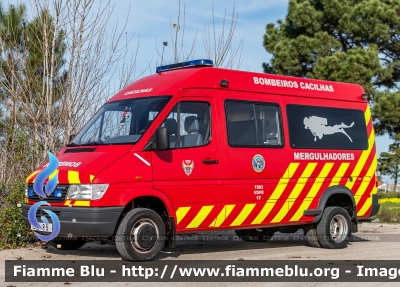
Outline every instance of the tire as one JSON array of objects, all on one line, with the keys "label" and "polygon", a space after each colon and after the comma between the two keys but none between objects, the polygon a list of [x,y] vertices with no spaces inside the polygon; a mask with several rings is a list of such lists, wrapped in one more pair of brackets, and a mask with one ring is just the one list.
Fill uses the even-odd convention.
[{"label": "tire", "polygon": [[152,210],[144,208],[135,208],[127,213],[121,222],[117,230],[115,242],[118,251],[124,260],[135,261],[139,260],[142,261],[151,260],[155,258],[163,248],[165,244],[166,235],[164,222],[158,214]]},{"label": "tire", "polygon": [[59,250],[76,250],[83,246],[86,242],[85,241],[81,239],[76,239],[78,240],[53,240],[49,242],[50,245]]},{"label": "tire", "polygon": [[317,231],[318,239],[322,247],[333,249],[346,248],[351,235],[351,221],[350,217],[348,213],[344,208],[340,207],[333,206],[325,208],[321,219],[317,226]]},{"label": "tire", "polygon": [[304,234],[308,243],[310,246],[320,248],[321,246],[320,242],[318,240],[317,232],[317,228],[316,224],[308,224],[310,225],[306,225],[303,230],[304,230]]},{"label": "tire", "polygon": [[239,230],[235,230],[236,235],[241,239],[244,241],[260,242],[269,241],[275,233],[275,229],[271,228],[266,228],[262,229],[251,229]]}]

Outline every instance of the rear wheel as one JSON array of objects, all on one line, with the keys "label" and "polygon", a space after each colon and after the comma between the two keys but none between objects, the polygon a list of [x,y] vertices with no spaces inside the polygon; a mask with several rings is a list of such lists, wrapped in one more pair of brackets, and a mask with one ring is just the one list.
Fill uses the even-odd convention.
[{"label": "rear wheel", "polygon": [[118,250],[123,259],[132,261],[137,260],[151,260],[158,255],[164,246],[165,238],[165,229],[164,222],[158,214],[152,210],[143,208],[137,208],[128,212],[120,224],[117,231],[115,243]]},{"label": "rear wheel", "polygon": [[333,249],[344,248],[347,246],[349,239],[351,235],[351,220],[349,215],[347,211],[341,207],[334,206],[325,208],[321,219],[317,226],[318,239],[322,247]]},{"label": "rear wheel", "polygon": [[317,228],[316,224],[311,224],[307,225],[303,228],[304,232],[304,234],[308,243],[313,247],[321,247],[321,245],[319,241],[318,240],[317,232]]},{"label": "rear wheel", "polygon": [[245,241],[255,241],[259,242],[268,241],[271,239],[275,232],[275,229],[271,228],[266,228],[260,229],[259,228],[255,229],[235,230],[236,235],[241,239]]}]

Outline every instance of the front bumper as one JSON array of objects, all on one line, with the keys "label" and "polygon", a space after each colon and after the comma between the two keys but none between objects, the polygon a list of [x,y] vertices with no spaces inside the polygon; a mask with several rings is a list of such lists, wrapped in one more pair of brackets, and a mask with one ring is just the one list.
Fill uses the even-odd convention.
[{"label": "front bumper", "polygon": [[[97,208],[93,207],[88,208],[82,207],[70,207],[48,206],[38,207],[37,217],[40,221],[40,216],[43,214],[42,209],[52,210],[58,217],[60,221],[61,230],[58,236],[91,237],[100,237],[104,238],[113,236],[124,207],[101,207]],[[28,218],[28,211],[32,205],[24,204],[22,206],[23,217],[26,223],[30,226]]]},{"label": "front bumper", "polygon": [[378,202],[378,194],[373,194],[372,197],[372,203],[371,212],[369,216],[373,216],[375,215],[379,212],[380,204]]}]

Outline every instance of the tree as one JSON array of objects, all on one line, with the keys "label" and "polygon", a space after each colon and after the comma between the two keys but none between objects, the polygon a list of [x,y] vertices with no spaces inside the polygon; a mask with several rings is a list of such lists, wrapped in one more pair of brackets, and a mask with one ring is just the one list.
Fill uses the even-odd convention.
[{"label": "tree", "polygon": [[[42,143],[39,138],[43,135],[42,139],[49,134],[43,124],[47,118],[49,122],[54,121],[53,109],[61,96],[60,88],[63,84],[63,69],[65,46],[63,33],[54,29],[53,19],[49,14],[48,10],[44,10],[30,21],[26,21],[26,7],[22,5],[16,6],[10,5],[8,11],[0,10],[0,85],[3,113],[1,136],[1,148],[3,152],[0,160],[2,167],[0,175],[0,180],[7,183],[11,176],[19,173],[22,167],[26,167],[25,163],[33,164],[30,159],[34,158],[38,159],[38,149],[35,148],[37,143]],[[50,48],[43,49],[41,45],[47,37],[52,40],[52,44],[55,48],[51,58],[46,58]],[[34,124],[34,129],[26,129]],[[45,33],[53,30],[55,34]],[[43,101],[47,101],[47,105],[43,105]],[[20,158],[23,154],[26,158]],[[51,69],[51,74],[47,72]]]},{"label": "tree", "polygon": [[[194,53],[194,49],[197,36],[197,31],[196,33],[191,46],[190,50],[184,49],[185,47],[184,43],[185,39],[186,17],[186,3],[184,3],[183,12],[183,20],[182,18],[183,24],[181,21],[181,0],[178,0],[178,12],[177,23],[172,24],[170,19],[170,36],[172,45],[173,55],[173,63],[179,63],[182,56],[182,61],[186,61],[193,58]],[[163,65],[163,63],[160,64]],[[182,25],[182,30],[181,28]]]},{"label": "tree", "polygon": [[225,29],[226,17],[226,9],[225,9],[223,18],[222,27],[220,32],[217,31],[215,20],[214,11],[214,4],[212,7],[212,28],[210,31],[210,27],[205,25],[203,32],[203,43],[207,58],[213,60],[214,66],[228,68],[232,69],[235,64],[237,69],[241,66],[241,56],[243,48],[243,39],[240,40],[238,46],[234,47],[232,43],[233,38],[236,27],[238,16],[235,5],[233,6],[231,15],[231,19],[229,27],[229,31]]},{"label": "tree", "polygon": [[394,143],[389,146],[389,152],[383,152],[380,154],[380,158],[378,160],[378,169],[381,174],[391,176],[394,180],[394,192],[396,192],[396,188],[398,181],[400,178],[400,141],[398,140],[397,139]]},{"label": "tree", "polygon": [[[235,5],[232,7],[232,11],[230,19],[230,24],[226,26],[227,15],[225,9],[220,31],[217,27],[216,18],[214,12],[214,5],[212,5],[212,26],[204,25],[204,30],[202,31],[204,51],[207,59],[212,59],[215,67],[230,68],[234,67],[239,68],[241,64],[241,56],[243,48],[243,39],[240,39],[238,46],[233,46],[233,39],[235,32],[238,16]],[[170,20],[170,34],[173,57],[173,59],[169,62],[176,63],[183,61],[187,61],[194,58],[195,52],[195,47],[197,36],[197,30],[193,40],[188,46],[185,38],[186,18],[186,4],[185,2],[181,12],[181,1],[178,0],[178,13],[177,22],[173,24]],[[156,47],[161,64],[165,64],[165,59],[162,54],[166,45],[164,44],[163,50],[161,51]]]},{"label": "tree", "polygon": [[400,93],[387,91],[385,92],[376,93],[374,100],[374,105],[372,109],[372,115],[375,120],[374,126],[375,130],[378,135],[382,135],[386,133],[393,138],[398,137],[400,138]]},{"label": "tree", "polygon": [[[0,10],[0,182],[6,185],[12,179],[20,179],[26,177],[28,171],[33,169],[46,159],[46,151],[57,153],[68,141],[68,136],[80,130],[90,117],[105,101],[108,97],[136,78],[136,60],[138,44],[136,50],[131,51],[133,36],[128,36],[125,30],[129,13],[121,28],[116,21],[112,26],[114,6],[108,1],[99,4],[94,0],[32,0],[30,8],[32,13],[26,13],[26,6],[9,6],[8,11]],[[116,83],[116,87],[112,88],[112,83]],[[33,15],[30,19],[26,14]]]},{"label": "tree", "polygon": [[280,74],[356,83],[364,86],[367,93],[372,93],[374,87],[397,88],[397,84],[400,80],[400,16],[400,0],[289,0],[287,19],[278,21],[276,26],[271,23],[266,26],[266,33],[264,37],[264,45],[267,51],[272,54],[271,62],[263,64],[265,72]]}]

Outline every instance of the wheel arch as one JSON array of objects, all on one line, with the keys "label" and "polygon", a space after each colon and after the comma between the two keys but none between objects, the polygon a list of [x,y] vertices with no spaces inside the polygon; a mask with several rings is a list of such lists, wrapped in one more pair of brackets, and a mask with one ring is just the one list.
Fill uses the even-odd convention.
[{"label": "wheel arch", "polygon": [[174,245],[173,239],[176,233],[175,219],[176,215],[171,201],[165,194],[160,191],[152,189],[151,191],[135,193],[135,197],[126,203],[115,228],[114,233],[115,235],[119,225],[123,219],[126,213],[135,208],[146,208],[155,211],[163,219],[165,226],[168,242],[168,247],[173,247]]},{"label": "wheel arch", "polygon": [[[324,191],[321,196],[319,200],[318,206],[318,210],[322,211],[328,206],[332,206],[334,205],[342,207],[348,207],[347,210],[352,220],[356,218],[356,205],[355,201],[354,196],[350,189],[345,186],[331,186]],[[321,212],[320,214],[314,217],[314,223],[319,222],[322,216]]]}]

